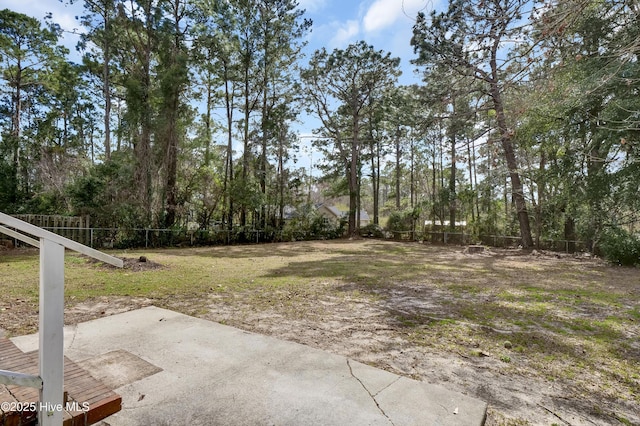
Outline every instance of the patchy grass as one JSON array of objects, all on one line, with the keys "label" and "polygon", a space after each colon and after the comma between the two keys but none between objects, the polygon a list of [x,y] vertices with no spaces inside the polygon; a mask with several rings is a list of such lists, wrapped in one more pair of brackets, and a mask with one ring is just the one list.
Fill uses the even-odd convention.
[{"label": "patchy grass", "polygon": [[[607,266],[601,262],[554,255],[532,256],[520,251],[494,251],[481,255],[465,255],[460,248],[366,240],[359,241],[305,242],[267,245],[113,252],[117,256],[135,259],[143,255],[162,267],[113,269],[67,252],[66,260],[67,322],[101,316],[116,304],[126,310],[150,303],[242,328],[274,335],[340,353],[406,376],[442,383],[490,402],[489,424],[550,424],[558,420],[605,424],[638,424],[640,399],[640,270]],[[0,273],[3,289],[0,293],[0,326],[12,335],[33,332],[37,326],[38,252],[0,252]]]}]

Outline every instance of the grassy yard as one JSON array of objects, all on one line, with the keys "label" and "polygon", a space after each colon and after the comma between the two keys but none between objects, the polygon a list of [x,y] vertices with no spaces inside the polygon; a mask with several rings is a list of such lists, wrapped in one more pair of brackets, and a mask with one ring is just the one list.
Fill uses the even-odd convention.
[{"label": "grassy yard", "polygon": [[[112,252],[129,260],[121,271],[70,253],[66,256],[66,323],[72,323],[150,304],[325,349],[410,377],[440,384],[487,401],[490,405],[488,425],[567,424],[640,424],[640,270],[608,266],[598,260],[514,251],[492,251],[477,255],[465,255],[460,248],[366,240],[358,241],[306,242],[267,245]],[[38,252],[0,251],[0,326],[9,336],[33,332],[37,329]],[[141,254],[150,260],[146,263],[134,262]]]}]

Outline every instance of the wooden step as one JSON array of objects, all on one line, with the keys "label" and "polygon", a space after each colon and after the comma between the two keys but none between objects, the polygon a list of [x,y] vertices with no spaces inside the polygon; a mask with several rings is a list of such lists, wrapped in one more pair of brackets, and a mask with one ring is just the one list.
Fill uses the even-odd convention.
[{"label": "wooden step", "polygon": [[[63,419],[63,426],[85,426],[94,424],[121,410],[121,397],[92,376],[85,370],[65,356],[64,361],[64,384],[65,408]],[[24,353],[8,339],[0,338],[0,369],[35,375],[39,374],[37,351]],[[36,389],[21,387],[13,385],[0,385],[0,406],[2,402],[9,402],[11,407],[25,405],[29,408],[38,403],[39,393]],[[0,425],[9,426],[35,425],[37,421],[37,412],[29,409],[20,411],[4,411],[0,408]]]}]

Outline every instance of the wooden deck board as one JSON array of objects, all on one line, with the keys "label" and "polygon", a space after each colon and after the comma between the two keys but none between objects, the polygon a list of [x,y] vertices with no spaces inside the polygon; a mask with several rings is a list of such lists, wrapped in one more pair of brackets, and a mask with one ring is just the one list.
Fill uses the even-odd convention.
[{"label": "wooden deck board", "polygon": [[[0,407],[0,415],[4,420],[4,426],[18,426],[20,422],[20,413],[10,412],[4,412]],[[1,385],[0,387],[0,403],[4,402],[8,402],[13,403],[17,402],[16,398],[11,395],[9,391]]]},{"label": "wooden deck board", "polygon": [[[86,426],[96,423],[121,410],[121,397],[92,376],[87,371],[66,357],[64,357],[64,386],[66,398],[66,402],[72,404],[68,406],[63,415],[63,426]],[[10,340],[0,338],[0,369],[38,375],[38,352],[23,353]],[[0,402],[37,402],[39,397],[38,390],[24,387],[0,385]],[[35,424],[37,420],[36,412],[27,411],[19,412],[3,412],[0,408],[0,425],[7,426],[22,426]],[[85,404],[89,405],[88,411],[82,410]]]},{"label": "wooden deck board", "polygon": [[0,339],[0,356],[1,356],[8,353],[9,354],[22,354],[23,352],[8,339]]}]

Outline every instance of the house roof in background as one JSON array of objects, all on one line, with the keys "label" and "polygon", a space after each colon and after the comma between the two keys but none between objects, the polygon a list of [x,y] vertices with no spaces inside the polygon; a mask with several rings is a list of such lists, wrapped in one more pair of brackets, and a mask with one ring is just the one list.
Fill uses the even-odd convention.
[{"label": "house roof in background", "polygon": [[[323,207],[326,209],[338,218],[342,218],[347,216],[349,211],[341,210],[337,207],[332,205],[322,204],[317,207],[319,209]],[[370,218],[368,214],[365,210],[360,210],[360,220],[370,220]]]}]

